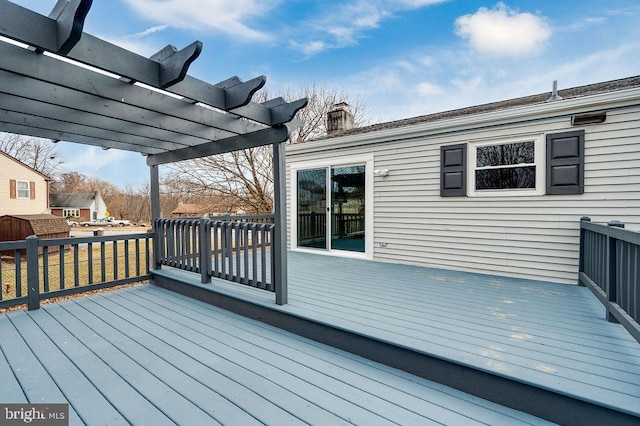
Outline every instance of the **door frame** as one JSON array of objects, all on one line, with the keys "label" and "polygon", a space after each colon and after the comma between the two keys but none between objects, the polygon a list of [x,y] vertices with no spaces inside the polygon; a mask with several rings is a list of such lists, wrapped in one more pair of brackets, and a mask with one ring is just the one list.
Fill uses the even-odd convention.
[{"label": "door frame", "polygon": [[[290,175],[289,225],[290,245],[292,250],[317,254],[336,255],[344,257],[369,259],[373,259],[374,213],[373,163],[374,161],[373,154],[365,154],[363,155],[355,155],[336,158],[331,158],[294,162],[290,163]],[[301,170],[348,166],[349,165],[362,165],[365,164],[365,253],[333,249],[313,249],[305,247],[298,247],[297,240],[297,172]]]}]

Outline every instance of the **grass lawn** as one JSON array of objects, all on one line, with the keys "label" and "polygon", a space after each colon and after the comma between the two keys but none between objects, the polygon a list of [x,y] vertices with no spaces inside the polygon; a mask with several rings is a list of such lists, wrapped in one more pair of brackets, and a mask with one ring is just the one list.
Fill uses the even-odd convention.
[{"label": "grass lawn", "polygon": [[[151,259],[152,254],[147,252],[146,244],[142,240],[139,245],[139,253],[136,253],[136,244],[132,241],[128,241],[128,255],[125,255],[125,241],[120,241],[116,243],[106,242],[102,248],[100,243],[93,243],[90,251],[88,245],[84,244],[79,247],[74,247],[62,253],[49,253],[46,257],[46,269],[44,264],[45,256],[39,256],[39,269],[40,291],[44,292],[116,280],[146,274],[148,269],[147,258]],[[1,300],[6,300],[27,295],[27,267],[26,256],[22,255],[18,265],[13,258],[2,257],[0,272]],[[20,285],[16,285],[18,276]],[[150,241],[149,250],[152,250]],[[77,264],[77,269],[73,266]]]}]

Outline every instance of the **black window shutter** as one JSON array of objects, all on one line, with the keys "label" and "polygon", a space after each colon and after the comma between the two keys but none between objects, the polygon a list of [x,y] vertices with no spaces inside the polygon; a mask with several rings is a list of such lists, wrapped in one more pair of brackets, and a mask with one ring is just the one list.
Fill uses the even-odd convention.
[{"label": "black window shutter", "polygon": [[466,152],[467,148],[466,144],[456,144],[458,145],[441,146],[441,171],[440,184],[441,182],[440,195],[443,197],[466,196]]},{"label": "black window shutter", "polygon": [[567,194],[580,194],[584,192],[584,130],[552,134],[546,135],[546,194],[552,195]]}]

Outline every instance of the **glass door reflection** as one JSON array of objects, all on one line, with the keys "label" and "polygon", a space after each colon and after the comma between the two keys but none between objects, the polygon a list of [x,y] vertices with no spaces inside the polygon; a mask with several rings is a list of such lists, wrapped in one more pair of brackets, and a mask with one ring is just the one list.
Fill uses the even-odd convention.
[{"label": "glass door reflection", "polygon": [[322,169],[302,170],[297,172],[297,245],[301,247],[327,249],[327,169],[323,168]]},{"label": "glass door reflection", "polygon": [[356,166],[338,167],[331,168],[331,249],[359,252],[365,253],[365,165],[357,165]]}]

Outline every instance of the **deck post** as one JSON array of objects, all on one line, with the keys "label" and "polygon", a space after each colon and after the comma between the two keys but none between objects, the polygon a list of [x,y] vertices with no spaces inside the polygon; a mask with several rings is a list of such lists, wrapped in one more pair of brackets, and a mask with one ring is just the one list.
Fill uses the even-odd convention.
[{"label": "deck post", "polygon": [[158,165],[150,165],[150,187],[151,209],[151,221],[153,236],[153,269],[157,270],[161,269],[160,257],[161,253],[160,249],[161,241],[161,237],[157,222],[161,215],[159,181],[159,172]]},{"label": "deck post", "polygon": [[285,175],[286,171],[285,150],[285,142],[273,144],[273,171],[274,193],[274,233],[272,245],[272,264],[274,269],[272,271],[273,283],[276,294],[276,304],[283,305],[288,302],[287,267],[287,235],[286,204],[286,182]]},{"label": "deck post", "polygon": [[590,217],[585,216],[580,218],[580,226],[579,249],[579,263],[578,286],[585,286],[581,279],[581,273],[585,272],[585,267],[586,243],[585,239],[586,235],[586,230],[582,226],[582,222],[589,222],[591,221]]},{"label": "deck post", "polygon": [[31,235],[26,238],[27,275],[28,299],[28,311],[35,310],[40,308],[39,274],[38,259],[38,239],[35,235]]},{"label": "deck post", "polygon": [[210,265],[211,263],[211,242],[210,233],[207,228],[207,219],[203,218],[200,218],[199,223],[199,264],[201,276],[201,283],[211,283]]},{"label": "deck post", "polygon": [[[618,322],[613,312],[611,305],[613,303],[617,303],[617,281],[616,276],[617,254],[617,239],[608,235],[608,245],[607,268],[607,280],[606,284],[607,300],[606,308],[607,320],[610,322]],[[608,223],[608,227],[614,227],[623,228],[626,226],[622,222],[614,220]]]}]

